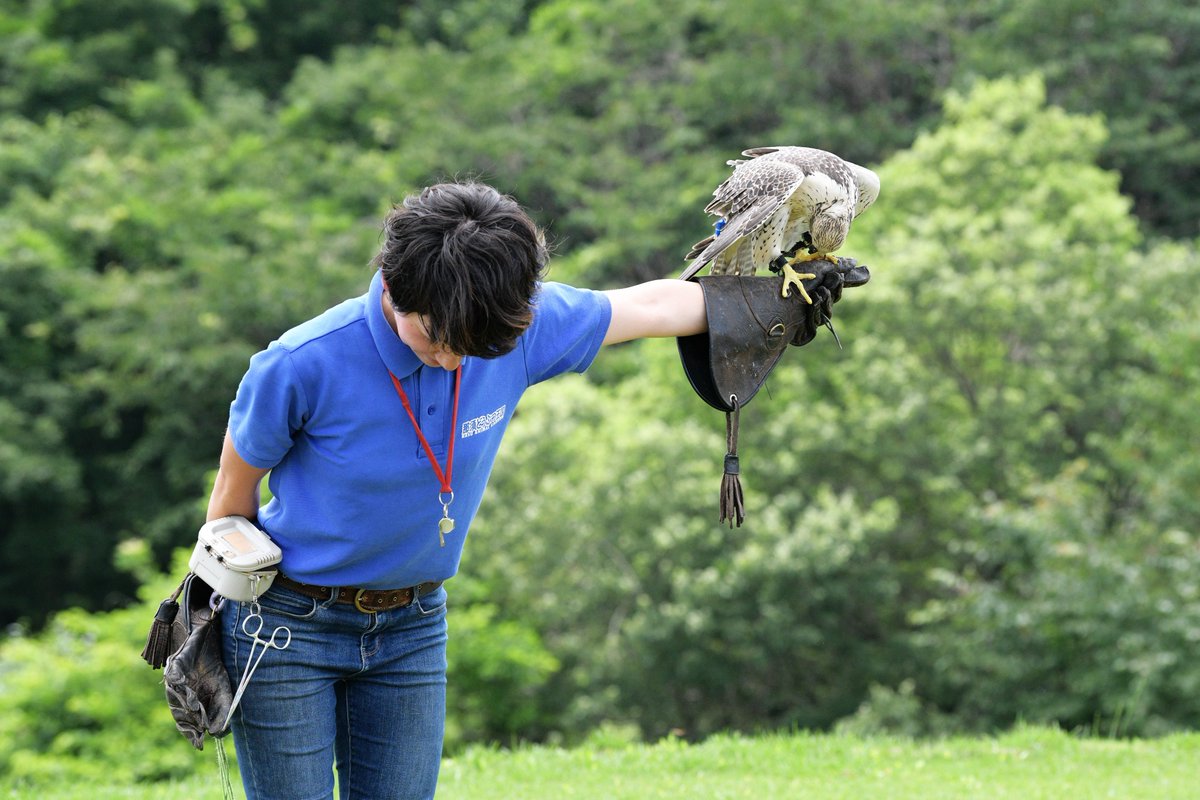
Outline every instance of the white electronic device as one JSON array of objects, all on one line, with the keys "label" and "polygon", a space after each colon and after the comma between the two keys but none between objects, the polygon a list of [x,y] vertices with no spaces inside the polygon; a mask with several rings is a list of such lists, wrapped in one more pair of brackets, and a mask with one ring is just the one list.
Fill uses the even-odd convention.
[{"label": "white electronic device", "polygon": [[235,601],[251,601],[265,593],[275,578],[278,570],[269,568],[281,562],[283,552],[262,530],[242,516],[228,516],[210,521],[200,528],[197,543],[189,561],[189,569],[195,573],[219,595]]}]

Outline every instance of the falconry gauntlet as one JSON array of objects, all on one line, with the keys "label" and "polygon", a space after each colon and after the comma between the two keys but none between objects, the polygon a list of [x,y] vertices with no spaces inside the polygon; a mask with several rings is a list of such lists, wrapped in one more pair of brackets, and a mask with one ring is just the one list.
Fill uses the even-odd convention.
[{"label": "falconry gauntlet", "polygon": [[869,279],[869,269],[848,258],[840,258],[837,264],[823,260],[808,262],[804,266],[817,277],[802,281],[814,302],[811,306],[795,296],[780,297],[778,277],[711,275],[695,278],[703,289],[709,332],[678,338],[678,345],[684,370],[697,394],[715,409],[729,411],[745,406],[761,387],[789,344],[801,346],[814,339],[818,328],[830,322],[833,304],[840,300],[843,287],[864,285]]},{"label": "falconry gauntlet", "polygon": [[836,263],[821,259],[804,263],[814,276],[802,282],[813,301],[811,305],[796,296],[780,297],[780,278],[725,275],[696,277],[704,293],[709,331],[677,339],[683,367],[694,390],[710,406],[727,413],[727,451],[722,482],[719,521],[740,526],[745,517],[737,453],[739,411],[755,396],[789,344],[803,346],[812,340],[821,325],[830,325],[833,304],[840,300],[843,288],[863,285],[869,281],[869,269],[850,258],[839,258]]}]

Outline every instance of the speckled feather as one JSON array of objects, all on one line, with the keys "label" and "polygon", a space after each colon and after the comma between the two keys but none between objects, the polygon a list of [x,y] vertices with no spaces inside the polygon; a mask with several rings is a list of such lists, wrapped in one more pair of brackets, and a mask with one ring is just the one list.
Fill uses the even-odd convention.
[{"label": "speckled feather", "polygon": [[879,182],[876,174],[826,151],[802,147],[761,147],[742,151],[746,159],[729,160],[735,171],[715,191],[705,211],[726,220],[721,233],[697,242],[686,257],[693,261],[679,277],[687,279],[711,263],[713,274],[751,275],[797,245],[812,230],[813,220],[822,214],[832,234],[813,244],[820,253],[830,252],[840,246],[853,218],[864,211],[878,195]]}]

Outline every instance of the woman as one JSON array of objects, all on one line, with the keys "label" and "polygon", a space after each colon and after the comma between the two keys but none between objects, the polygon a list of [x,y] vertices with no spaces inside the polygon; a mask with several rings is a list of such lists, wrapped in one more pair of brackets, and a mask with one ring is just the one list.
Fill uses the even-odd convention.
[{"label": "woman", "polygon": [[[707,324],[701,288],[691,281],[659,280],[605,293],[542,282],[547,256],[542,234],[516,202],[484,184],[434,185],[408,198],[385,219],[385,238],[368,291],[294,328],[253,357],[233,403],[207,518],[241,515],[257,522],[283,550],[279,576],[257,603],[228,604],[222,614],[224,661],[235,686],[245,671],[252,643],[242,627],[248,613],[262,613],[267,632],[284,625],[292,635],[286,650],[269,649],[247,686],[232,722],[239,763],[248,799],[331,797],[335,761],[341,798],[429,798],[434,794],[441,756],[445,710],[446,580],[455,573],[504,431],[525,389],[567,371],[584,372],[602,345],[644,337],[673,337],[703,332]],[[259,484],[269,471],[272,500],[259,509]]]}]

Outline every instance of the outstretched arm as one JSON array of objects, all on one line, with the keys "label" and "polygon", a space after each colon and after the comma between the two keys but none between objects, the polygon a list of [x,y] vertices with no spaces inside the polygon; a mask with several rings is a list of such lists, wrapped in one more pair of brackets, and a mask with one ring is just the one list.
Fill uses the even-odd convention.
[{"label": "outstretched arm", "polygon": [[675,337],[700,333],[708,329],[703,293],[698,283],[673,279],[661,279],[605,292],[611,303],[612,316],[609,328],[603,343],[609,344],[649,337]]}]

